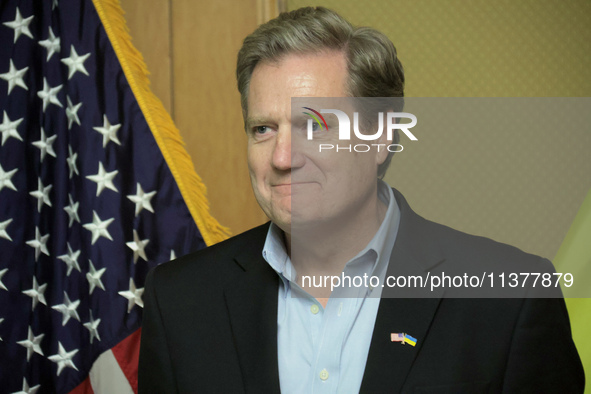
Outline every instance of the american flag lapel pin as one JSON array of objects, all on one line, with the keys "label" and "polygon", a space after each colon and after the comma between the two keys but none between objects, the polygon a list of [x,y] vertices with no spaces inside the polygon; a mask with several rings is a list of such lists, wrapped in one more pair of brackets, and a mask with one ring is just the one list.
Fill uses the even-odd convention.
[{"label": "american flag lapel pin", "polygon": [[391,341],[394,342],[399,342],[403,344],[404,344],[405,333],[391,333]]}]

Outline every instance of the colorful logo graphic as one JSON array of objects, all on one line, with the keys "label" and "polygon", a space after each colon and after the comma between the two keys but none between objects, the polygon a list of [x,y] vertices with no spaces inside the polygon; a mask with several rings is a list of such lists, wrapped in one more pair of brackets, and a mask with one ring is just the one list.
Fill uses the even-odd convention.
[{"label": "colorful logo graphic", "polygon": [[[393,153],[403,151],[403,146],[396,143],[390,143],[398,140],[398,131],[402,132],[412,141],[418,140],[409,130],[417,124],[417,117],[411,113],[397,112],[377,112],[377,131],[373,132],[366,130],[367,124],[360,127],[359,112],[353,112],[353,122],[347,113],[341,110],[333,109],[322,109],[318,111],[304,106],[300,107],[310,112],[301,112],[311,118],[307,120],[307,127],[306,138],[310,141],[318,137],[321,141],[326,142],[336,141],[336,133],[323,135],[318,132],[328,131],[328,126],[323,114],[332,114],[338,121],[338,141],[350,141],[354,132],[354,139],[365,141],[374,141],[383,143],[341,145],[329,143],[322,143],[318,144],[319,153],[326,150],[356,152],[367,152],[374,148],[379,151],[383,149]],[[399,119],[410,119],[409,123],[399,123]],[[335,124],[331,122],[331,131],[336,130]],[[381,137],[386,133],[385,139]]]},{"label": "colorful logo graphic", "polygon": [[307,107],[303,107],[303,108],[313,112],[313,114],[312,114],[308,112],[302,112],[307,115],[308,115],[313,118],[320,127],[323,132],[324,128],[322,124],[318,118],[319,117],[328,131],[328,127],[326,122],[323,116],[317,111],[311,108]]}]

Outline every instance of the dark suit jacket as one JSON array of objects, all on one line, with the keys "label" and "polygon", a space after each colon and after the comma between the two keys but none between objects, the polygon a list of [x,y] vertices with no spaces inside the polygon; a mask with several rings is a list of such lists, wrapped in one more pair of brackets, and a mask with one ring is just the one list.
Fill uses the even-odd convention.
[{"label": "dark suit jacket", "polygon": [[[468,393],[491,392],[522,393],[583,393],[584,377],[582,366],[571,337],[568,316],[563,299],[504,298],[500,299],[466,299],[441,297],[416,299],[383,298],[380,303],[360,392],[375,393]],[[139,370],[139,393],[275,393],[280,391],[277,356],[277,304],[278,276],[262,258],[262,250],[268,228],[266,224],[211,247],[157,267],[148,274],[144,296],[145,304]],[[424,219],[412,211],[401,194],[394,191],[401,213],[400,226],[388,270],[390,276],[445,271],[446,267],[468,267],[476,262],[485,266],[508,264],[524,272],[535,272],[535,267],[548,268],[548,261],[487,239],[468,235]],[[419,340],[415,347],[390,342],[390,333],[407,332]]]}]

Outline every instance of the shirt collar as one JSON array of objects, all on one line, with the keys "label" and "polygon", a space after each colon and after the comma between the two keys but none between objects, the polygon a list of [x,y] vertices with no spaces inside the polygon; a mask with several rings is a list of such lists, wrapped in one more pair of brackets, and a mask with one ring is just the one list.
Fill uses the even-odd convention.
[{"label": "shirt collar", "polygon": [[283,231],[273,223],[271,223],[267,235],[262,254],[265,260],[279,275],[282,280],[284,285],[288,285],[288,282],[295,273],[286,250]]},{"label": "shirt collar", "polygon": [[[377,232],[365,248],[356,255],[356,257],[349,261],[345,267],[345,270],[350,269],[354,271],[349,275],[362,275],[365,273],[383,278],[385,274],[390,257],[395,241],[399,224],[400,215],[400,211],[392,190],[384,181],[378,180],[378,198],[388,206],[387,210],[383,220]],[[358,263],[360,267],[355,267]],[[370,257],[368,260],[366,256]]]}]

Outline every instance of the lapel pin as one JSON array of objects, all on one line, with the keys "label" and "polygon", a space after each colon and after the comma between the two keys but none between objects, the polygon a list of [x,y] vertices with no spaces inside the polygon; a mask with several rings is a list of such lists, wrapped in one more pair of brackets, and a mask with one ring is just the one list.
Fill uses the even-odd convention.
[{"label": "lapel pin", "polygon": [[404,340],[403,344],[406,343],[410,344],[411,346],[415,346],[417,341],[417,339],[407,334],[405,334]]},{"label": "lapel pin", "polygon": [[394,342],[399,342],[404,345],[407,343],[411,345],[411,346],[415,346],[417,342],[417,339],[405,333],[391,333],[391,341]]},{"label": "lapel pin", "polygon": [[403,344],[404,344],[404,340],[405,334],[403,333],[391,333],[391,341],[394,342],[399,342]]}]

